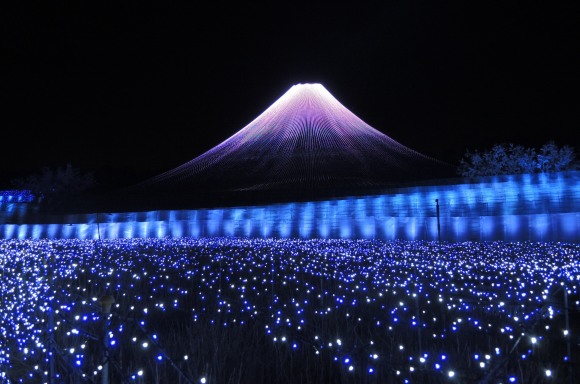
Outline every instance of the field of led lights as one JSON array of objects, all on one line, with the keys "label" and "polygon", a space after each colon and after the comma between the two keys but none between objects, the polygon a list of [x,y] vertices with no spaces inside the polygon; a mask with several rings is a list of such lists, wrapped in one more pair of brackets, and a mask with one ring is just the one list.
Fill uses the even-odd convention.
[{"label": "field of led lights", "polygon": [[[572,383],[580,373],[580,245],[564,243],[446,242],[354,240],[312,240],[229,238],[170,238],[162,239],[88,240],[0,240],[0,383],[103,383],[103,373],[110,375],[110,383],[542,383]],[[114,299],[109,315],[100,303],[105,295]]]}]

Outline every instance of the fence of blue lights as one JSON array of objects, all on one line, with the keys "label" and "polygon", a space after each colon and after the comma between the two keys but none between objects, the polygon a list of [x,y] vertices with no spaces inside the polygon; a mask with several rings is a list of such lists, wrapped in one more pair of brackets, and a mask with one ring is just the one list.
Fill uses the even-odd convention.
[{"label": "fence of blue lights", "polygon": [[219,237],[294,238],[322,238],[402,240],[491,241],[553,241],[580,242],[580,170],[554,173],[512,175],[448,181],[435,185],[391,189],[380,194],[332,199],[322,201],[300,202],[267,205],[187,210],[166,210],[139,212],[97,212],[89,214],[65,215],[50,223],[39,224],[29,220],[30,198],[4,195],[0,197],[1,216],[0,237],[7,239],[73,238],[80,239],[154,238],[175,237]]}]

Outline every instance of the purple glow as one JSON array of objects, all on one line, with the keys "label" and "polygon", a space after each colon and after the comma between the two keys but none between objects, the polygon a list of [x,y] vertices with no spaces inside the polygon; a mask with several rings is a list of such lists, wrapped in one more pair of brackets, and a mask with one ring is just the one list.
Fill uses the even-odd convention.
[{"label": "purple glow", "polygon": [[347,109],[320,84],[296,84],[254,120],[225,141],[190,161],[144,182],[141,186],[148,189],[185,187],[196,188],[210,184],[233,190],[265,190],[295,187],[317,188],[333,185],[365,186],[395,181],[407,180],[411,176],[415,179],[421,175],[434,178],[436,174],[450,174],[451,166],[410,149],[370,126]]}]

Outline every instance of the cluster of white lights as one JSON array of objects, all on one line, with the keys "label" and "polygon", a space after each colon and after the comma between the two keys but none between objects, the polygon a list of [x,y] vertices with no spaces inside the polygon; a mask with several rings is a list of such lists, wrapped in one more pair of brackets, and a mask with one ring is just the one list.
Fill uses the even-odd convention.
[{"label": "cluster of white lights", "polygon": [[[579,310],[580,245],[561,243],[447,243],[414,241],[257,239],[246,238],[83,240],[0,240],[0,346],[0,372],[5,383],[17,383],[24,379],[49,383],[53,378],[76,377],[80,380],[102,375],[106,368],[115,379],[151,380],[155,377],[204,383],[220,382],[219,374],[232,374],[216,352],[257,359],[265,374],[272,375],[289,354],[293,360],[348,375],[371,375],[381,382],[418,382],[431,377],[460,382],[478,382],[500,372],[499,381],[524,383],[539,375],[557,382],[566,378],[566,366],[580,351],[571,338],[578,337],[568,323],[570,312]],[[116,298],[109,315],[103,315],[98,297],[107,294]]]}]

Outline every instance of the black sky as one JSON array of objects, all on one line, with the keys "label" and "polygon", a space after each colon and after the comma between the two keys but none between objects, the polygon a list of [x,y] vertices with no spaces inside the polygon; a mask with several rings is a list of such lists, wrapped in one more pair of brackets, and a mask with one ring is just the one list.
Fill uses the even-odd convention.
[{"label": "black sky", "polygon": [[296,83],[320,83],[362,120],[412,149],[455,164],[467,150],[483,149],[505,142],[537,147],[552,139],[559,145],[572,145],[579,156],[580,12],[573,2],[533,4],[526,2],[472,2],[388,1],[372,6],[283,2],[278,5],[177,5],[173,2],[79,2],[76,7],[68,3],[1,5],[0,77],[2,141],[4,150],[0,151],[0,182],[5,188],[11,179],[39,171],[44,166],[54,167],[69,164],[94,174],[104,184],[128,185],[180,165],[222,142],[254,119]]}]

